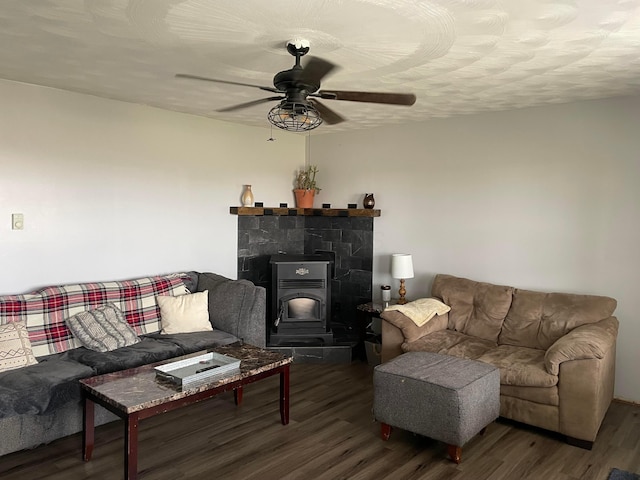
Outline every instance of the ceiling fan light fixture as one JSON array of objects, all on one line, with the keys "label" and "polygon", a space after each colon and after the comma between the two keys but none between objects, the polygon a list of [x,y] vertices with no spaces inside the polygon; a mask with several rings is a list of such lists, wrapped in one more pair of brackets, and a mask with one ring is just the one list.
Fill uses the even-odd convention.
[{"label": "ceiling fan light fixture", "polygon": [[309,104],[283,101],[268,112],[267,117],[271,124],[281,129],[288,131],[297,132],[308,131],[316,128],[323,123],[319,113],[313,105]]},{"label": "ceiling fan light fixture", "polygon": [[250,101],[217,110],[219,112],[230,112],[277,100],[279,104],[268,112],[267,117],[270,123],[280,129],[293,132],[305,132],[316,128],[322,124],[335,125],[346,120],[318,99],[410,106],[416,102],[415,94],[332,90],[328,91],[320,90],[322,80],[337,67],[332,62],[318,58],[310,58],[303,67],[299,60],[309,52],[309,42],[304,39],[293,39],[287,43],[287,50],[296,60],[292,68],[278,72],[273,79],[273,87],[257,85],[242,82],[204,77],[190,74],[178,73],[176,77],[255,88],[280,95]]}]

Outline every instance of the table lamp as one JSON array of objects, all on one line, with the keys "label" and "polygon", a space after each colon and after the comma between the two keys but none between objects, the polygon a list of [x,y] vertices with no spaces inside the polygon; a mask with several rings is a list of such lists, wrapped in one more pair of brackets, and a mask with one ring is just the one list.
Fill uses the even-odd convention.
[{"label": "table lamp", "polygon": [[412,254],[392,254],[391,261],[391,276],[395,279],[400,279],[399,299],[397,303],[401,305],[408,303],[405,297],[406,292],[405,285],[405,279],[414,277],[412,258]]}]

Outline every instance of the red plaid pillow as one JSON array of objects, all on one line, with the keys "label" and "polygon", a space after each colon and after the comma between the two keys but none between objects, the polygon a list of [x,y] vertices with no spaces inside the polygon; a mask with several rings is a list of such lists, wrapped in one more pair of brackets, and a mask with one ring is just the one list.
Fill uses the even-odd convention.
[{"label": "red plaid pillow", "polygon": [[79,313],[99,307],[111,301],[124,312],[126,320],[138,334],[153,333],[161,330],[159,308],[156,301],[156,295],[169,295],[174,296],[189,293],[184,283],[187,275],[181,274],[151,277],[117,282],[91,283],[47,287],[30,294],[0,296],[0,324],[18,321],[25,321],[35,357],[61,352],[80,346],[66,325],[65,319]]}]

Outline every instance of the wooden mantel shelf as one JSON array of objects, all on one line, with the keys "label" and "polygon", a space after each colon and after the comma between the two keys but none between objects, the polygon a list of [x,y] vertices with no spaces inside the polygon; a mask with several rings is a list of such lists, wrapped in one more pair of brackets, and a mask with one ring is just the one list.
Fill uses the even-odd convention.
[{"label": "wooden mantel shelf", "polygon": [[370,209],[348,208],[343,209],[325,208],[299,208],[241,207],[230,207],[230,214],[242,216],[314,216],[337,217],[380,217],[381,211],[377,209]]}]

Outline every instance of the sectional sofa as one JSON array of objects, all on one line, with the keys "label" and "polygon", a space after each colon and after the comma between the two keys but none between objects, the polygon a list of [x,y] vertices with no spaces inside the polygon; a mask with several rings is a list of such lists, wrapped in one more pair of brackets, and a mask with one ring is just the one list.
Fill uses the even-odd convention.
[{"label": "sectional sofa", "polygon": [[[0,455],[33,447],[82,430],[82,409],[79,379],[151,363],[213,347],[241,341],[263,347],[266,341],[265,322],[266,301],[265,290],[245,280],[233,280],[211,273],[186,272],[124,281],[79,284],[47,287],[28,294],[0,296],[0,327],[10,330],[17,325],[26,326],[27,356],[38,362],[0,372]],[[134,344],[103,352],[81,346],[68,327],[67,319],[79,313],[98,310],[108,304],[118,308],[137,336]],[[208,298],[208,314],[213,330],[170,334],[161,333],[162,325],[160,309],[156,300],[158,296],[179,296],[206,291]],[[114,415],[96,405],[96,425],[117,419]],[[12,352],[0,352],[0,358],[7,358]]]},{"label": "sectional sofa", "polygon": [[387,361],[405,352],[434,352],[488,363],[501,369],[500,416],[563,434],[571,444],[590,449],[613,397],[618,320],[613,315],[617,300],[602,296],[539,292],[492,284],[441,274],[434,278],[431,295],[451,308],[449,312],[435,316],[421,326],[400,311],[387,310],[382,313],[382,362]]}]

